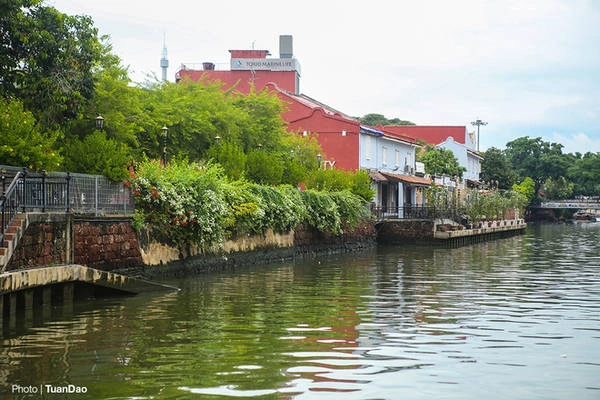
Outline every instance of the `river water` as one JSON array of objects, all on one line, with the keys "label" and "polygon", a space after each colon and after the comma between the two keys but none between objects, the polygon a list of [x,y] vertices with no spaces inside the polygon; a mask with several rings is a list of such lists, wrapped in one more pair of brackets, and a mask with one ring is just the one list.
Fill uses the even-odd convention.
[{"label": "river water", "polygon": [[[81,302],[71,309],[53,310],[51,319],[0,340],[0,398],[179,399],[536,399],[600,399],[600,224],[530,226],[525,235],[453,249],[418,246],[381,247],[369,252],[239,269],[166,282],[181,287],[181,291]],[[65,387],[86,394],[56,394]]]}]

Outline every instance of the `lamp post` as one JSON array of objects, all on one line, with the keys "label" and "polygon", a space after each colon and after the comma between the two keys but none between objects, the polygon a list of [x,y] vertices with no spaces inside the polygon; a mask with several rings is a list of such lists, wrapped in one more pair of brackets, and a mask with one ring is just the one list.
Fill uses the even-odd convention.
[{"label": "lamp post", "polygon": [[479,119],[470,123],[474,126],[477,126],[477,149],[478,153],[480,151],[479,144],[480,140],[479,138],[480,130],[480,126],[484,126],[487,125],[487,122],[485,122]]},{"label": "lamp post", "polygon": [[318,155],[317,153],[318,168],[321,169],[322,157],[323,156],[319,153]]},{"label": "lamp post", "polygon": [[97,116],[95,119],[95,123],[96,129],[101,130],[103,129],[104,119],[101,114],[97,114]]},{"label": "lamp post", "polygon": [[162,129],[163,141],[163,164],[166,168],[167,164],[167,143],[168,133],[168,129],[166,125],[164,125]]}]

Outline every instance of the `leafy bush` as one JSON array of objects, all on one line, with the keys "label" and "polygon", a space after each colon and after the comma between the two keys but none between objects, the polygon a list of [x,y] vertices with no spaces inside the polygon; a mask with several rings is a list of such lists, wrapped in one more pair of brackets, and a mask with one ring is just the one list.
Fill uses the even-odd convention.
[{"label": "leafy bush", "polygon": [[307,210],[307,223],[311,226],[322,232],[331,232],[336,234],[341,233],[342,229],[338,206],[329,193],[315,191],[313,190],[307,190],[302,193],[303,200]]},{"label": "leafy bush", "polygon": [[296,202],[297,199],[290,190],[284,190],[280,187],[263,186],[254,184],[248,186],[248,190],[260,199],[259,207],[263,210],[263,218],[260,224],[262,231],[269,229],[280,232],[288,232],[296,227],[304,219],[305,209]]},{"label": "leafy bush", "polygon": [[130,183],[133,187],[136,209],[136,225],[146,224],[154,234],[158,234],[160,238],[179,246],[189,243],[197,245],[204,251],[223,241],[227,234],[228,223],[232,220],[231,211],[225,200],[225,187],[220,168],[216,166],[201,166],[197,164],[190,166],[183,162],[174,162],[166,169],[156,161],[140,164],[137,175],[132,176]]},{"label": "leafy bush", "polygon": [[332,169],[319,169],[313,171],[307,179],[306,184],[306,188],[323,191],[333,192],[347,190],[361,197],[365,203],[371,202],[375,194],[374,190],[371,187],[371,179],[367,172],[363,170],[356,171],[356,172]]},{"label": "leafy bush", "polygon": [[189,244],[196,245],[203,251],[210,251],[221,244],[229,235],[246,233],[259,234],[264,233],[269,229],[279,232],[288,232],[304,222],[322,232],[341,233],[343,225],[353,227],[368,214],[362,198],[346,191],[328,193],[309,190],[302,192],[289,185],[274,187],[248,183],[240,181],[228,182],[219,165],[203,165],[174,160],[166,168],[157,161],[142,162],[125,185],[131,186],[136,203],[134,226],[138,229],[147,227],[157,239],[182,247]]},{"label": "leafy bush", "polygon": [[345,225],[351,228],[355,227],[371,213],[369,211],[365,206],[362,198],[353,194],[349,191],[342,191],[338,192],[332,192],[328,194],[336,204],[342,225]]}]

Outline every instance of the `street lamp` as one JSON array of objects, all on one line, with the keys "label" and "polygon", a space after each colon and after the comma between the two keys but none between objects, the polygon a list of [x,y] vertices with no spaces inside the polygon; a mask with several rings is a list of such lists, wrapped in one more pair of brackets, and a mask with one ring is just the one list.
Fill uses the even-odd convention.
[{"label": "street lamp", "polygon": [[164,143],[163,150],[163,164],[166,168],[167,164],[167,143],[168,133],[168,129],[166,125],[164,125],[162,129],[163,139],[163,145]]},{"label": "street lamp", "polygon": [[217,144],[218,145],[219,145],[221,141],[221,137],[217,135],[218,136],[214,136],[216,137],[214,138]]},{"label": "street lamp", "polygon": [[322,156],[320,153],[318,155],[317,153],[317,158],[319,169],[321,168]]},{"label": "street lamp", "polygon": [[103,129],[104,119],[101,114],[97,114],[97,116],[95,119],[95,125],[98,130],[102,130]]},{"label": "street lamp", "polygon": [[480,139],[479,141],[480,126],[484,126],[487,125],[487,122],[485,122],[479,119],[470,123],[474,126],[477,126],[477,150],[479,153],[479,145]]}]

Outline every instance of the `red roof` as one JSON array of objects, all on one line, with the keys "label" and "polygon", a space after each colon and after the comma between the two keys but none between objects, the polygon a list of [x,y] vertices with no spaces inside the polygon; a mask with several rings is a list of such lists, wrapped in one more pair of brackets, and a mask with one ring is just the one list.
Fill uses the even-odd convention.
[{"label": "red roof", "polygon": [[399,126],[386,126],[382,128],[386,133],[390,133],[395,136],[397,135],[401,138],[410,137],[424,140],[426,143],[436,145],[442,143],[451,137],[458,143],[465,144],[466,142],[466,126],[429,126],[407,125],[403,125]]}]

